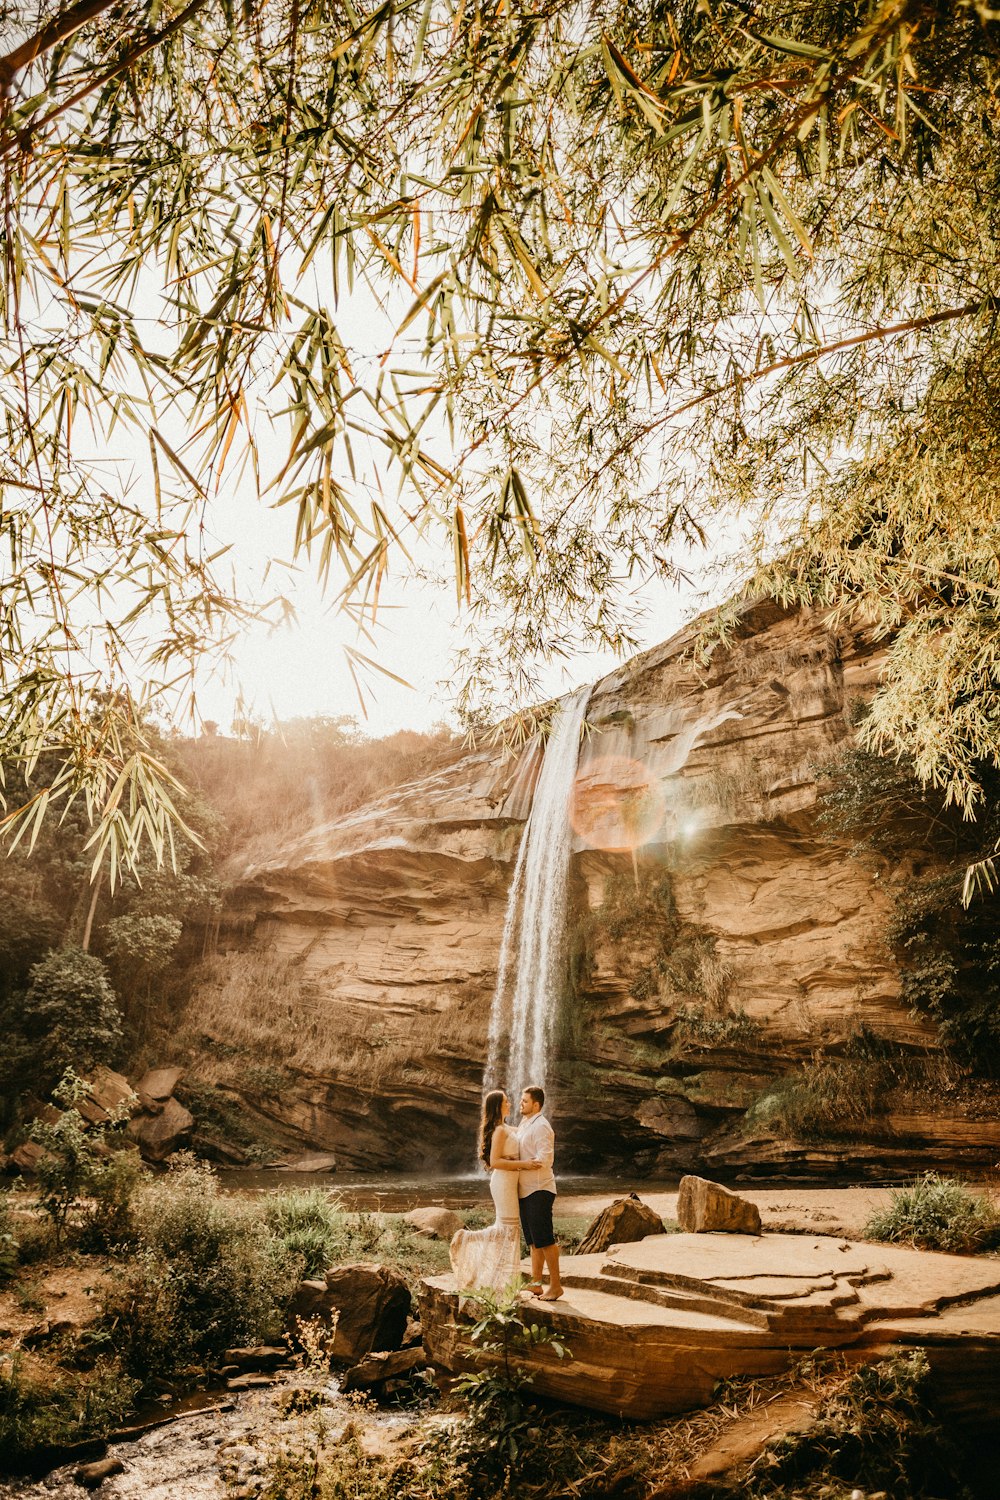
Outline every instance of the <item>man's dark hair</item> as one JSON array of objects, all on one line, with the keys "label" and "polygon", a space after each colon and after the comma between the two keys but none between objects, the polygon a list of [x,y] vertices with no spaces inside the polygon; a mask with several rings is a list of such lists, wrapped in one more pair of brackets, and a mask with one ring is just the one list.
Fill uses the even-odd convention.
[{"label": "man's dark hair", "polygon": [[524,1091],[528,1095],[538,1104],[539,1108],[544,1107],[545,1097],[544,1090],[539,1086],[527,1086]]}]

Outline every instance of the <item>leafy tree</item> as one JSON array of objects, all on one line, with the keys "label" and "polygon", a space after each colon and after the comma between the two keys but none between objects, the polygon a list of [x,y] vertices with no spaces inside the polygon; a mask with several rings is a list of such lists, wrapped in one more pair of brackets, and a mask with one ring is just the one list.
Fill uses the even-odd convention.
[{"label": "leafy tree", "polygon": [[[272,0],[242,10],[223,0],[81,0],[60,9],[10,0],[0,75],[0,168],[4,175],[3,541],[8,568],[0,625],[2,749],[33,762],[39,746],[57,742],[65,769],[37,789],[28,817],[76,793],[102,818],[99,849],[127,863],[147,836],[161,854],[175,810],[171,779],[136,732],[135,682],[150,702],[193,669],[208,637],[239,625],[240,607],[221,585],[201,527],[224,471],[247,458],[264,488],[295,511],[295,537],[369,630],[387,567],[403,566],[413,531],[437,536],[478,629],[459,673],[467,706],[499,675],[499,699],[532,691],[531,663],[583,640],[625,650],[634,640],[630,578],[678,574],[678,550],[737,514],[749,589],[836,607],[894,643],[866,732],[872,746],[911,754],[921,776],[970,809],[980,795],[977,766],[998,759],[997,548],[998,20],[983,0],[794,0],[782,5],[725,0],[509,0],[502,7],[454,0]],[[142,481],[129,487],[108,474],[106,442],[117,425],[149,459]]]},{"label": "leafy tree", "polygon": [[24,1070],[19,1082],[51,1087],[69,1067],[84,1072],[95,1064],[113,1061],[121,1038],[121,1015],[104,966],[99,959],[76,948],[66,948],[51,953],[31,969],[22,1014],[12,1030],[23,1038]]}]

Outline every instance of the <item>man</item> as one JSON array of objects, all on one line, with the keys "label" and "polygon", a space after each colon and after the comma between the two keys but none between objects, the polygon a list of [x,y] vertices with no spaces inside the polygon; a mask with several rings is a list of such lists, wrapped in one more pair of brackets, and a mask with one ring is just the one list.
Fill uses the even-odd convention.
[{"label": "man", "polygon": [[[522,1120],[518,1132],[521,1160],[538,1160],[540,1167],[518,1172],[519,1207],[522,1231],[530,1249],[532,1279],[527,1289],[545,1301],[555,1301],[563,1295],[560,1273],[559,1248],[555,1241],[552,1214],[556,1193],[556,1185],[553,1169],[555,1132],[542,1113],[545,1095],[542,1087],[530,1086],[524,1089],[520,1102]],[[548,1291],[542,1295],[542,1269],[548,1270]]]}]

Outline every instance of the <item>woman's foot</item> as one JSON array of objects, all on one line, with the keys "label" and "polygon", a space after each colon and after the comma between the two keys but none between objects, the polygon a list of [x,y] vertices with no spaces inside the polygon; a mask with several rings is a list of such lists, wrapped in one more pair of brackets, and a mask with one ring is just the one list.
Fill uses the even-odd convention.
[{"label": "woman's foot", "polygon": [[539,1295],[539,1300],[546,1302],[553,1302],[561,1298],[564,1294],[564,1290],[561,1285],[555,1288],[551,1287],[547,1293]]},{"label": "woman's foot", "polygon": [[521,1289],[531,1296],[537,1296],[542,1292],[543,1288],[541,1282],[528,1282]]}]

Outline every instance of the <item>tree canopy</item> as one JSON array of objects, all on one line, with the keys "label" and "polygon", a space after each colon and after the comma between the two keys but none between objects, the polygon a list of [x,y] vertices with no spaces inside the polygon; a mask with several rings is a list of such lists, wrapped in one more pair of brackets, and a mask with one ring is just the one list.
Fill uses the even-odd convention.
[{"label": "tree canopy", "polygon": [[[0,646],[4,755],[62,746],[66,773],[37,799],[84,794],[101,817],[97,851],[126,857],[146,835],[162,848],[172,816],[169,779],[136,738],[137,712],[190,672],[209,637],[240,626],[210,541],[212,500],[224,472],[246,463],[264,491],[294,512],[294,535],[367,631],[387,569],[404,567],[415,534],[436,537],[482,640],[461,665],[460,701],[469,705],[499,681],[499,702],[530,690],[532,661],[586,642],[626,649],[633,643],[631,581],[676,572],[679,546],[737,527],[747,589],[857,612],[892,639],[886,678],[864,729],[871,746],[911,755],[921,777],[973,809],[983,760],[997,762],[1000,697],[998,501],[998,13],[980,0],[748,3],[737,0],[266,0],[240,7],[227,0],[7,0],[0,67],[0,167],[3,171],[2,524],[5,531]],[[107,462],[121,431],[146,462],[126,481]]]}]

